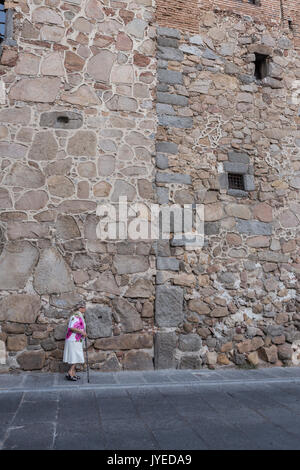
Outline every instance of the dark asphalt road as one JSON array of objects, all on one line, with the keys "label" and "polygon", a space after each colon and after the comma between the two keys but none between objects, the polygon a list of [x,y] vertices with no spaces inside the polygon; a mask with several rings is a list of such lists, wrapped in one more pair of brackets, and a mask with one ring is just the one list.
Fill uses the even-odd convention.
[{"label": "dark asphalt road", "polygon": [[0,449],[52,449],[147,450],[258,449],[300,449],[300,368],[272,368],[253,370],[191,371],[174,371],[111,373],[91,373],[91,383],[87,385],[84,373],[80,382],[66,382],[63,374],[26,373],[18,375],[0,374]]}]

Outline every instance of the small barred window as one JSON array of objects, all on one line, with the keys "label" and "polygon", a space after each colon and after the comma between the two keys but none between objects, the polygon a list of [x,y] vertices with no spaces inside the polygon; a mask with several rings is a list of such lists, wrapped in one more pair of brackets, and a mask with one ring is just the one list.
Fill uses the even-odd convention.
[{"label": "small barred window", "polygon": [[244,176],[241,174],[229,173],[228,176],[228,188],[230,189],[245,190],[244,180]]}]

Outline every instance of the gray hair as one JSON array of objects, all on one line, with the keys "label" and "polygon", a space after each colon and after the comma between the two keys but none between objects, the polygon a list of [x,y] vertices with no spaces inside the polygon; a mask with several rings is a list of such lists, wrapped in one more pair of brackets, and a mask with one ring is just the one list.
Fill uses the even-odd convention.
[{"label": "gray hair", "polygon": [[84,308],[86,307],[86,303],[83,301],[78,302],[75,306],[75,309],[78,310],[80,308]]}]

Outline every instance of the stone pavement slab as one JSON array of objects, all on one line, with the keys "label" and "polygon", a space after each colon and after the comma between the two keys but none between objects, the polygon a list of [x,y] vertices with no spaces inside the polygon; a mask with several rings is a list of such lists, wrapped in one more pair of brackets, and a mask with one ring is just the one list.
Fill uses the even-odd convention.
[{"label": "stone pavement slab", "polygon": [[300,376],[298,368],[271,368],[259,370],[240,370],[226,369],[214,371],[165,371],[110,373],[105,374],[91,371],[89,385],[85,374],[81,374],[81,380],[75,383],[67,381],[63,374],[26,373],[22,374],[0,375],[0,449],[21,449],[136,450],[253,449],[300,449]]}]

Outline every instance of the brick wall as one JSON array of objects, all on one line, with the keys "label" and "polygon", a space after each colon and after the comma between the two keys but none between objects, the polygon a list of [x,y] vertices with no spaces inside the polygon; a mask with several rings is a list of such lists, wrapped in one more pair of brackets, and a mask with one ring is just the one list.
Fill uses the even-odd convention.
[{"label": "brick wall", "polygon": [[[247,0],[190,0],[187,9],[186,2],[182,0],[157,0],[157,5],[156,18],[159,25],[178,28],[184,31],[193,32],[198,32],[199,17],[200,9],[220,9],[224,11],[229,11],[235,14],[252,16],[256,22],[262,22],[271,26],[275,26],[283,22],[283,27],[294,36],[296,46],[300,49],[300,13],[299,0],[261,0],[261,6],[253,5]],[[288,20],[292,20],[292,30],[289,30]]]}]

